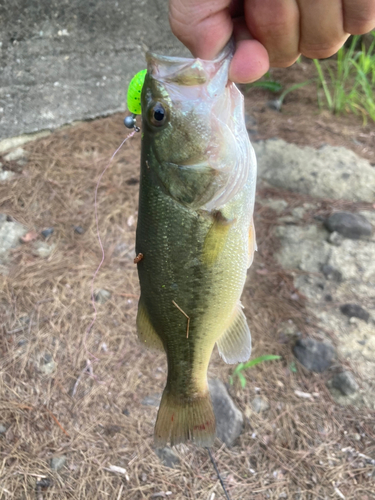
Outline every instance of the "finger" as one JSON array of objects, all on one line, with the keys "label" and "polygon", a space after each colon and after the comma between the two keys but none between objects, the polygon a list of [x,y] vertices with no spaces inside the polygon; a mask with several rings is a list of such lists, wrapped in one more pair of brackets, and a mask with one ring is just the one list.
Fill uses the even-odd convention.
[{"label": "finger", "polygon": [[300,11],[300,19],[301,32],[299,49],[302,54],[307,57],[320,59],[329,57],[338,51],[348,37],[343,28],[343,16],[341,0],[317,0],[312,2],[311,0],[298,0]]},{"label": "finger", "polygon": [[375,26],[375,4],[374,0],[344,0],[343,3],[344,27],[344,31],[351,34],[363,34],[372,30]]},{"label": "finger", "polygon": [[187,46],[194,56],[204,59],[213,59],[224,47],[231,37],[233,29],[233,25],[229,10],[231,0],[170,0],[169,9],[169,18],[172,31],[179,40],[186,46]]},{"label": "finger", "polygon": [[271,66],[284,67],[291,65],[298,58],[299,54],[298,48],[299,42],[299,15],[298,6],[295,0],[245,0],[245,16],[246,22],[252,36],[260,42],[266,49],[268,53]]},{"label": "finger", "polygon": [[236,46],[234,55],[229,70],[229,79],[236,83],[249,83],[262,77],[269,70],[269,63],[268,54],[264,46],[258,41],[252,38],[244,20],[245,19],[234,20],[234,35]]}]

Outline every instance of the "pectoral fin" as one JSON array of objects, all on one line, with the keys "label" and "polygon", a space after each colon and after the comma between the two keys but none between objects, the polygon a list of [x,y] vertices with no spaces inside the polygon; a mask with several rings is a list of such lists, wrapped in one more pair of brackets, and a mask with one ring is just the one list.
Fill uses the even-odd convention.
[{"label": "pectoral fin", "polygon": [[206,265],[213,265],[221,254],[223,250],[228,237],[228,233],[231,226],[234,221],[232,218],[232,220],[226,219],[220,211],[217,211],[213,216],[213,222],[206,236],[204,243],[203,251],[202,260]]},{"label": "pectoral fin", "polygon": [[254,256],[254,252],[257,251],[256,237],[254,224],[252,219],[252,222],[249,229],[249,236],[248,234],[249,242],[249,254],[248,267],[250,267],[253,261]]},{"label": "pectoral fin", "polygon": [[138,334],[138,338],[143,345],[151,350],[164,351],[164,348],[162,342],[156,332],[149,319],[148,314],[141,298],[140,297],[138,308],[137,318],[136,322]]},{"label": "pectoral fin", "polygon": [[251,336],[245,315],[243,313],[241,304],[239,303],[235,310],[231,324],[217,342],[219,352],[224,361],[229,364],[234,364],[240,362],[244,362],[249,359],[251,352]]}]

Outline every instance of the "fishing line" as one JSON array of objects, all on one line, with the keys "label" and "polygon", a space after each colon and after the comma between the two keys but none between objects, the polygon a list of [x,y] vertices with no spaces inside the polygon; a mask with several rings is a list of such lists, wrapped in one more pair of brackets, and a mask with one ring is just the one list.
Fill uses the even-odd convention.
[{"label": "fishing line", "polygon": [[98,215],[98,202],[97,204],[98,191],[102,178],[108,169],[116,155],[128,139],[134,136],[137,131],[139,131],[135,128],[131,133],[129,133],[116,150],[111,157],[108,163],[100,175],[95,188],[94,205],[95,216],[97,236],[100,247],[101,248],[102,256],[101,260],[96,270],[93,275],[91,283],[91,300],[94,311],[94,315],[92,320],[89,326],[86,331],[84,338],[84,346],[87,351],[86,343],[87,337],[96,320],[97,314],[97,308],[95,302],[94,289],[94,285],[95,279],[104,261],[105,257],[105,253],[100,234]]},{"label": "fishing line", "polygon": [[218,478],[220,482],[226,498],[227,500],[231,500],[229,495],[227,491],[223,480],[221,476],[216,463],[211,452],[210,448],[206,447],[207,450],[211,461],[213,465]]}]

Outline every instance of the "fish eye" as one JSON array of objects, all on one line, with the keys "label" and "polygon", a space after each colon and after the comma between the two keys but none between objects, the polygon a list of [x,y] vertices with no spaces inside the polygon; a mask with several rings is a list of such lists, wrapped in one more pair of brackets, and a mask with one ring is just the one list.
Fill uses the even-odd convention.
[{"label": "fish eye", "polygon": [[157,102],[150,108],[149,113],[149,117],[150,121],[154,126],[159,127],[165,124],[165,123],[167,119],[167,112],[164,106],[159,102]]}]

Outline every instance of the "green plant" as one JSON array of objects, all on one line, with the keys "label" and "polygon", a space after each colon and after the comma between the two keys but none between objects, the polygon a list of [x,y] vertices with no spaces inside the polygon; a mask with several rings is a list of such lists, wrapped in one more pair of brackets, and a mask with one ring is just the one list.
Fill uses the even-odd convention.
[{"label": "green plant", "polygon": [[359,36],[353,36],[349,47],[343,47],[338,51],[334,67],[332,68],[332,61],[327,61],[321,62],[315,59],[314,62],[318,75],[318,102],[321,107],[323,104],[319,90],[322,89],[326,105],[331,112],[337,114],[350,111],[363,116],[365,122],[368,116],[375,121],[375,103],[374,99],[375,81],[375,32],[372,32],[373,39],[367,50],[362,43],[361,51],[355,51],[359,41]]},{"label": "green plant", "polygon": [[241,363],[237,365],[233,372],[232,376],[229,377],[229,381],[231,385],[233,385],[235,376],[238,377],[242,388],[246,387],[246,379],[243,373],[244,371],[257,365],[265,361],[277,360],[281,359],[281,356],[275,355],[264,355],[256,358],[245,363]]},{"label": "green plant", "polygon": [[[281,83],[271,79],[270,73],[266,73],[263,79],[252,83],[246,86],[246,89],[253,88],[261,88],[265,90],[271,91],[273,93],[278,93],[282,91],[283,87]],[[283,91],[278,98],[269,102],[272,104],[272,108],[277,109],[275,110],[280,111],[284,100],[287,94],[292,91],[302,87],[312,82],[314,80],[310,80],[303,82],[294,84]]]}]

